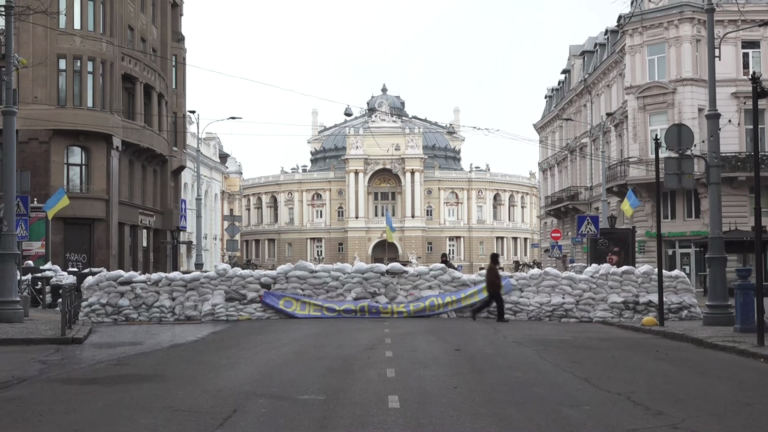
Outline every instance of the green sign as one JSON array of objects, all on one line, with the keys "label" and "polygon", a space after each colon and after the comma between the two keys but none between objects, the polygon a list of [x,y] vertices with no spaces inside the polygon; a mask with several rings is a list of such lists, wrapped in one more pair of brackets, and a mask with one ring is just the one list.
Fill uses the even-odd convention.
[{"label": "green sign", "polygon": [[587,246],[583,246],[582,250],[584,251],[582,252],[586,252],[584,253],[588,252],[588,248]]},{"label": "green sign", "polygon": [[[691,236],[700,237],[708,236],[710,232],[706,231],[692,231],[688,232],[670,232],[662,233],[663,237],[687,237]],[[655,238],[658,233],[650,231],[645,231],[645,237]]]}]

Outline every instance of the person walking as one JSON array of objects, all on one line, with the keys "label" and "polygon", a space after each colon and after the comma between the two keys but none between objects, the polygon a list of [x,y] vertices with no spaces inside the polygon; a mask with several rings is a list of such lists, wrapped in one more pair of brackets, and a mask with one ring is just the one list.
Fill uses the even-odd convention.
[{"label": "person walking", "polygon": [[450,262],[446,253],[442,253],[441,256],[441,263],[447,267],[449,269],[457,270],[456,266],[454,265]]},{"label": "person walking", "polygon": [[498,269],[499,263],[499,253],[491,253],[490,262],[486,270],[486,289],[489,296],[474,308],[471,313],[472,320],[476,320],[476,316],[481,312],[489,307],[495,301],[497,308],[497,322],[510,322],[505,317],[504,304],[501,292],[502,290],[501,277]]}]

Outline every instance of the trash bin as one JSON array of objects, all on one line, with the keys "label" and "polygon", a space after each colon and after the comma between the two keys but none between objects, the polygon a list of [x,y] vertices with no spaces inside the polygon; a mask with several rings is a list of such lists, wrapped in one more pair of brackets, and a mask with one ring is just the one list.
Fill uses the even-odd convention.
[{"label": "trash bin", "polygon": [[735,314],[735,319],[734,332],[743,333],[752,333],[756,332],[756,321],[755,284],[748,279],[752,272],[752,268],[736,268],[737,281],[730,284],[734,292]]}]

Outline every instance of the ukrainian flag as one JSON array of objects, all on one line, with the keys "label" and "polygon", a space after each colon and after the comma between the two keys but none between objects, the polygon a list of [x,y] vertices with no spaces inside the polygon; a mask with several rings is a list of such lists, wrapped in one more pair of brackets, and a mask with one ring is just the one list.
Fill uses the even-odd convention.
[{"label": "ukrainian flag", "polygon": [[43,209],[47,214],[49,220],[53,218],[57,212],[70,204],[70,201],[68,197],[64,188],[62,186],[45,204]]},{"label": "ukrainian flag", "polygon": [[639,200],[636,197],[631,189],[630,189],[626,195],[621,207],[627,217],[632,217],[634,211],[640,204]]},{"label": "ukrainian flag", "polygon": [[386,211],[386,233],[387,241],[390,242],[394,242],[393,233],[396,231],[393,225],[388,209]]}]

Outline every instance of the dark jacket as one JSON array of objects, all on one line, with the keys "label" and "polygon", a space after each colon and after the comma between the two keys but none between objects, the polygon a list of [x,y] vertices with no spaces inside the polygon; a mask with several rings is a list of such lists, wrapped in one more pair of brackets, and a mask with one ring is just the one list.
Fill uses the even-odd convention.
[{"label": "dark jacket", "polygon": [[456,266],[452,264],[449,260],[448,260],[441,262],[443,264],[449,269],[457,270]]},{"label": "dark jacket", "polygon": [[489,264],[486,270],[486,282],[487,290],[489,294],[494,293],[500,293],[502,288],[501,283],[501,277],[497,266],[493,264]]}]

